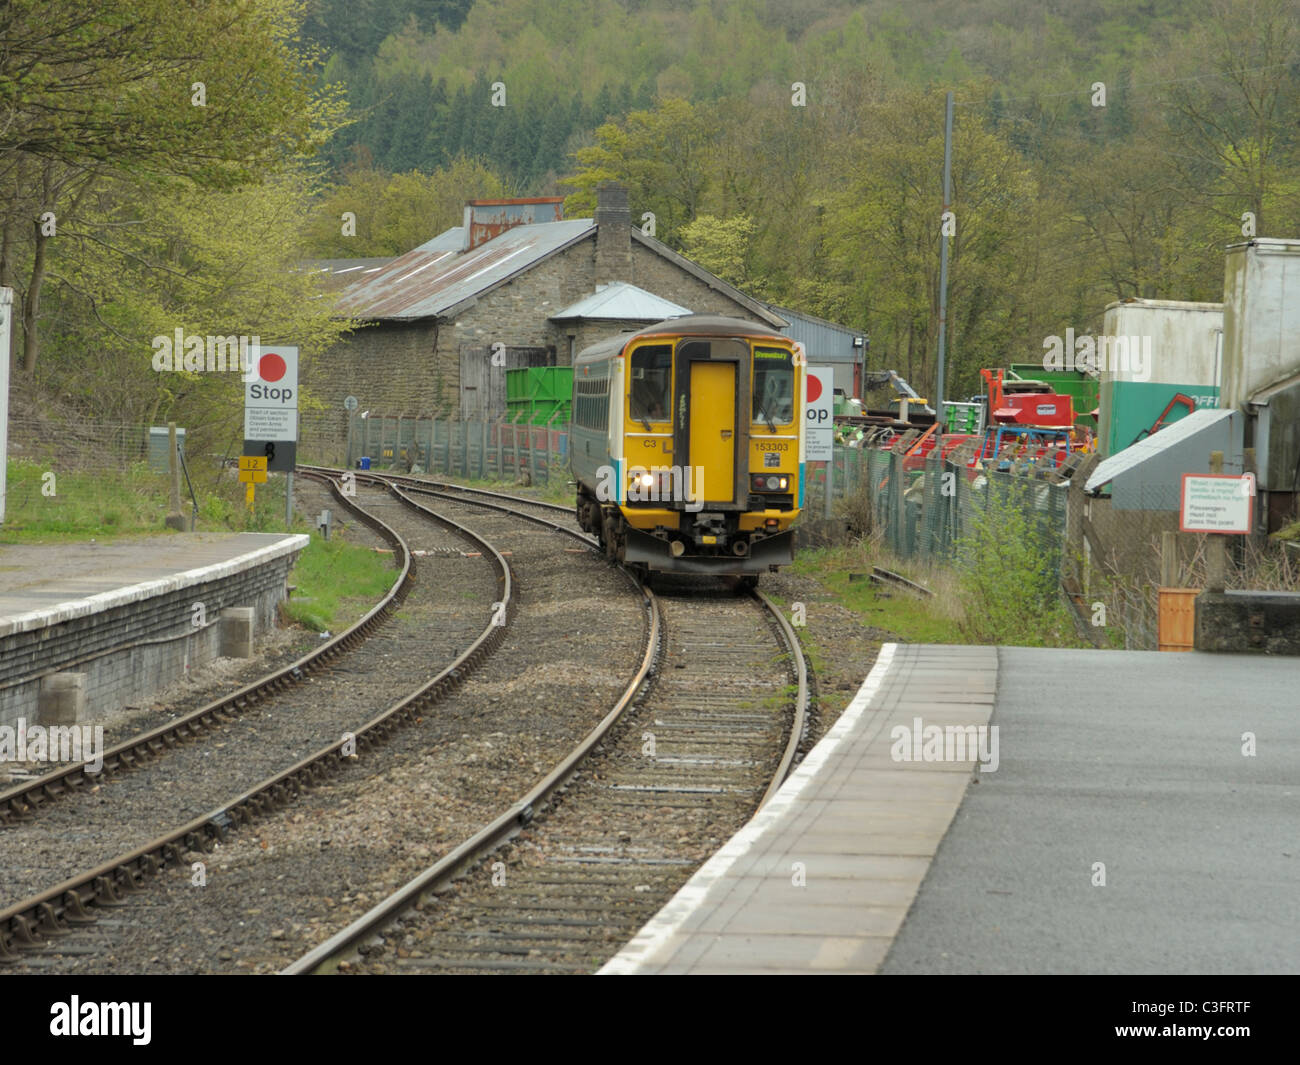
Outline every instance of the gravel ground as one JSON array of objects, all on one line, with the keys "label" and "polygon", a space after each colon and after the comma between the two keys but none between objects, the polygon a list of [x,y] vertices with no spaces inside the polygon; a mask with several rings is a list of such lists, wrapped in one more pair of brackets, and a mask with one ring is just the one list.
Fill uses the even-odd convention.
[{"label": "gravel ground", "polygon": [[[784,570],[779,573],[763,575],[760,589],[788,604],[803,602],[806,608],[806,628],[795,631],[814,639],[821,658],[821,668],[818,675],[809,677],[816,695],[811,708],[809,733],[810,745],[820,739],[834,724],[870,671],[882,644],[897,639],[896,635],[885,630],[863,625],[859,617],[838,604],[816,579]],[[524,498],[542,496],[545,489],[503,484],[499,491]]]},{"label": "gravel ground", "polygon": [[367,973],[591,972],[605,962],[754,811],[771,778],[788,735],[790,669],[781,640],[765,609],[710,580],[694,580],[659,598],[664,622],[663,651],[652,684],[552,806],[520,835],[361,949],[363,957],[340,968]]},{"label": "gravel ground", "polygon": [[[361,645],[286,690],[268,696],[231,721],[128,772],[116,772],[45,807],[35,818],[0,831],[0,899],[14,902],[139,845],[175,827],[221,807],[243,791],[355,729],[427,681],[465,649],[490,620],[497,591],[494,566],[488,559],[455,557],[418,567],[416,585],[396,612]],[[382,513],[415,550],[467,546],[464,539],[415,516],[408,517],[381,492],[361,489],[357,501]]]},{"label": "gravel ground", "polygon": [[[614,568],[555,535],[467,506],[436,505],[451,516],[483,532],[511,552],[522,610],[504,644],[482,670],[429,716],[286,809],[240,831],[211,853],[186,856],[204,865],[205,885],[190,868],[169,871],[106,919],[59,942],[61,952],[30,955],[14,972],[266,972],[276,970],[356,917],[473,832],[547,770],[612,704],[639,656],[643,612]],[[837,606],[815,580],[785,574],[764,576],[762,588],[788,602],[803,602],[823,662],[809,731],[814,741],[830,728],[867,673],[887,633],[865,629],[854,614]],[[670,863],[664,884],[685,878],[730,833],[715,825],[686,840],[680,865]],[[510,884],[538,864],[538,849],[518,841],[492,857],[505,862]],[[415,928],[404,928],[387,961],[418,968]],[[330,503],[327,492],[308,482],[299,496],[300,508],[313,514]],[[634,931],[642,909],[656,909],[638,883],[624,922]],[[131,723],[177,712],[160,699],[122,720]],[[342,530],[336,520],[335,530],[353,540],[374,536],[362,525]],[[5,832],[0,832],[0,871],[11,865]],[[612,894],[623,899],[626,878],[614,874]],[[624,744],[640,741],[629,723],[619,734]],[[308,641],[300,638],[282,651],[285,661]],[[386,521],[398,511],[392,500],[380,513]],[[261,663],[243,668],[256,675],[270,668]],[[635,833],[650,838],[654,818]],[[558,805],[573,814],[580,808],[566,799]],[[76,820],[57,831],[77,835]],[[608,835],[613,822],[603,822],[594,828]],[[410,916],[427,925],[437,914]],[[175,783],[162,779],[155,790],[164,792]],[[221,687],[220,663],[210,682]],[[429,618],[407,618],[426,628]]]},{"label": "gravel ground", "polygon": [[557,761],[612,705],[638,663],[644,627],[640,596],[620,573],[585,549],[568,550],[558,534],[470,508],[445,507],[450,516],[481,531],[511,555],[521,608],[498,652],[456,692],[420,721],[286,809],[235,834],[210,854],[187,856],[187,862],[204,862],[204,885],[189,868],[170,870],[104,920],[57,943],[60,952],[32,955],[11,971],[122,972],[186,972],[274,971],[344,925],[481,826]]}]

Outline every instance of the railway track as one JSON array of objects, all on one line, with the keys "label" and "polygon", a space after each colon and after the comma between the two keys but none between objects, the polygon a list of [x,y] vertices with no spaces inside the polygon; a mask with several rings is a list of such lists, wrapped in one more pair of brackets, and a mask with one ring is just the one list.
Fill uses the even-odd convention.
[{"label": "railway track", "polygon": [[388,593],[354,625],[297,660],[176,719],[111,746],[103,752],[103,766],[98,774],[86,773],[87,762],[68,764],[0,792],[0,826],[31,818],[51,801],[71,795],[88,784],[102,784],[112,773],[142,765],[179,744],[194,739],[271,696],[298,683],[363,642],[407,596],[413,579],[413,561],[403,540],[384,523],[353,504],[334,487],[334,498],[380,535],[396,552],[398,575]]},{"label": "railway track", "polygon": [[[600,562],[593,569],[585,541],[572,553],[556,551],[554,530],[486,519],[484,510],[448,505],[443,511],[472,520],[476,532],[497,545],[517,569],[512,585],[521,604],[496,653],[415,727],[398,733],[381,752],[327,778],[300,802],[219,843],[211,853],[183,852],[181,862],[206,861],[208,878],[198,891],[182,867],[156,879],[151,891],[132,895],[105,922],[24,956],[12,971],[145,972],[276,971],[329,932],[364,912],[369,900],[399,885],[424,866],[429,856],[451,848],[489,818],[503,796],[537,778],[598,716],[592,707],[623,686],[626,676],[613,677],[640,644],[643,596],[621,571]],[[360,498],[389,482],[374,476],[355,481]],[[566,662],[565,658],[589,647],[596,663]]]},{"label": "railway track", "polygon": [[[415,584],[415,560],[406,539],[376,515],[335,490],[335,498],[392,543],[399,560],[398,578],[389,594],[356,625],[303,659],[182,718],[111,748],[104,758],[105,775],[87,774],[84,764],[66,767],[3,794],[8,827],[0,836],[4,894],[21,900],[0,909],[0,960],[15,961],[19,951],[43,948],[78,925],[93,922],[97,908],[115,905],[167,868],[182,865],[184,855],[211,849],[235,828],[300,795],[444,698],[500,644],[515,607],[509,566],[490,542],[438,515],[396,489],[392,494],[431,521],[480,548],[470,565],[480,570],[489,559],[497,574],[480,589],[487,601],[478,619],[468,620],[462,603],[456,609],[466,624],[448,624],[453,616],[422,600]],[[428,634],[401,669],[395,658],[399,603],[405,614],[426,610],[441,617],[440,634],[430,667]],[[371,677],[376,685],[348,703],[341,714],[332,712],[330,691],[363,689]],[[377,716],[365,699],[397,687],[405,693]],[[136,842],[149,816],[172,824],[143,843]],[[258,779],[268,753],[277,770]],[[205,813],[175,817],[198,803]],[[123,839],[134,835],[133,845],[117,850]],[[221,797],[212,808],[213,787]],[[472,578],[462,571],[455,582]]]},{"label": "railway track", "polygon": [[[606,715],[599,729],[591,730],[586,741],[567,756],[559,759],[559,736],[550,734],[563,731],[550,721],[556,714],[549,710],[538,725],[539,735],[519,735],[530,750],[556,750],[557,768],[546,775],[523,799],[507,805],[487,828],[472,834],[463,825],[482,825],[489,820],[487,807],[456,809],[444,821],[435,802],[430,811],[439,831],[433,833],[449,840],[443,849],[447,854],[436,866],[431,880],[428,871],[413,877],[406,870],[410,861],[387,860],[387,847],[381,855],[375,852],[381,848],[338,851],[338,837],[350,829],[325,828],[319,847],[327,847],[330,833],[335,836],[335,848],[311,852],[294,851],[294,833],[302,831],[288,826],[287,815],[270,815],[270,790],[247,807],[229,808],[235,816],[211,818],[185,827],[192,829],[152,855],[123,855],[98,869],[85,872],[52,890],[0,913],[0,937],[11,958],[20,951],[19,972],[71,968],[73,971],[95,971],[94,963],[78,963],[79,957],[106,959],[104,971],[154,971],[159,965],[166,971],[229,971],[231,967],[279,968],[301,953],[301,949],[285,954],[297,939],[308,936],[305,945],[320,941],[310,934],[318,926],[315,916],[308,913],[323,901],[315,896],[326,891],[337,898],[341,890],[348,892],[337,907],[329,897],[323,899],[324,909],[329,911],[330,922],[353,911],[357,916],[352,926],[363,924],[364,903],[374,897],[374,887],[406,883],[405,889],[394,892],[394,898],[405,894],[406,902],[389,900],[392,913],[404,922],[419,912],[404,908],[427,891],[429,884],[448,882],[457,870],[472,869],[482,857],[519,832],[525,845],[539,827],[560,833],[563,830],[565,810],[576,812],[582,825],[573,831],[589,831],[593,826],[591,808],[573,803],[569,796],[590,786],[597,773],[586,767],[599,764],[615,746],[635,740],[642,713],[656,710],[644,691],[634,708],[627,702]],[[659,728],[667,734],[659,746],[655,764],[640,765],[640,772],[648,772],[646,791],[638,794],[634,782],[630,788],[614,789],[625,798],[628,793],[635,796],[627,810],[640,810],[643,819],[655,809],[651,797],[665,793],[665,788],[684,788],[679,795],[694,796],[685,800],[689,809],[692,805],[708,810],[708,795],[728,794],[736,809],[748,808],[735,816],[737,825],[751,812],[762,789],[754,771],[723,785],[704,785],[703,791],[697,779],[683,785],[655,778],[652,774],[675,771],[671,767],[691,767],[696,774],[711,762],[715,767],[744,760],[718,756],[719,744],[697,737],[699,726],[712,727],[715,733],[728,733],[713,738],[736,753],[735,742],[746,740],[744,715],[753,716],[754,704],[735,709],[677,708],[688,716],[675,719],[659,706]],[[626,910],[617,921],[604,916],[595,919],[605,930],[612,952],[633,932],[647,912],[653,912],[662,893],[672,891],[673,877],[683,877],[699,864],[736,826],[718,818],[702,818],[698,808],[691,818],[691,832],[671,842],[680,849],[676,856],[662,856],[647,863],[667,875],[656,881],[635,872],[626,873],[642,882],[631,886],[638,908]],[[447,485],[432,489],[404,478],[390,488],[410,498],[441,492],[440,510],[453,513],[459,509],[473,515],[476,529],[487,523],[484,514],[495,513],[518,525],[518,519],[507,517],[515,509],[510,498],[495,493],[465,493]],[[368,784],[355,783],[356,773],[324,776],[319,773],[309,806],[325,808],[306,809],[309,827],[313,822],[336,824],[333,819],[349,812],[351,802],[359,813],[367,805],[364,795],[357,791],[365,787],[375,790],[375,779]],[[413,790],[424,787],[429,764],[435,776],[438,772],[461,771],[461,784],[471,785],[481,774],[471,775],[467,783],[460,747],[448,743],[439,752],[440,762],[416,759],[402,773],[403,784]],[[156,877],[156,889],[147,893],[137,892],[151,873],[165,873],[166,866],[185,866],[213,846],[220,853],[209,861],[220,860],[220,879],[212,881],[204,893],[187,887],[187,867]],[[585,546],[576,549],[584,554],[593,542],[571,526],[575,524],[568,508],[528,502],[532,522],[547,530],[542,539],[552,536],[557,528]],[[687,659],[698,657],[703,664],[708,641],[718,644],[719,618],[673,623],[673,631],[681,627],[681,638],[695,648],[686,652]],[[536,958],[521,958],[516,953],[480,957],[478,963],[469,960],[463,967],[473,972],[483,967],[508,969],[551,967],[537,964]],[[781,762],[770,780],[778,780],[790,761],[798,737],[796,727],[780,760],[772,757],[776,737],[769,724],[760,746],[766,748],[767,754],[755,760],[760,762]],[[484,716],[481,704],[457,710],[455,704],[469,697],[464,690],[451,697],[451,705],[443,710],[453,710],[453,728],[474,728],[468,723]],[[388,798],[370,799],[371,818],[377,808],[387,812],[404,803],[413,808],[396,783],[389,789]],[[95,928],[67,938],[63,933],[93,919],[97,906],[115,906],[111,918]],[[549,584],[572,583],[572,574],[546,573],[531,577],[533,588],[524,598],[530,599]],[[499,715],[481,727],[487,737],[502,737],[500,714],[513,723],[518,721],[517,711],[494,707],[490,713]],[[654,658],[651,652],[655,644],[653,599],[649,594],[645,615],[647,620],[643,667]],[[570,943],[570,956],[575,949],[580,955],[590,954],[590,964],[567,955],[558,964],[581,971],[605,960],[577,944]],[[739,606],[756,615],[759,611],[729,598],[717,598],[709,607],[733,614]],[[753,671],[762,668],[758,656],[743,673],[746,703],[753,703]],[[241,832],[226,839],[228,829],[264,813],[261,826],[256,832]],[[331,871],[321,857],[333,853],[336,864],[346,870],[341,876],[343,887],[329,885]],[[550,627],[544,619],[533,619],[533,633],[524,642],[539,642]],[[196,956],[192,952],[196,935],[185,931],[201,929],[204,937],[210,937]],[[498,659],[488,660],[486,672],[511,672],[510,666]],[[695,691],[696,678],[687,672],[676,674],[687,691]],[[626,894],[626,878],[616,878],[610,888],[614,896]],[[498,792],[512,779],[524,779],[528,774],[502,772]],[[536,895],[533,902],[556,901],[559,884],[548,889],[549,895]],[[358,478],[359,486],[390,485],[390,479],[376,477],[367,481]],[[280,797],[302,793],[306,781],[282,791]],[[669,803],[663,809],[668,816],[682,812],[680,803]],[[698,605],[672,603],[674,615],[682,609],[697,611]],[[474,740],[477,751],[503,740]],[[495,856],[514,862],[513,847]],[[540,818],[542,825],[533,823],[553,806],[557,816]],[[473,882],[472,872],[456,886],[463,889]],[[588,847],[573,836],[570,843],[557,846]],[[353,883],[362,877],[369,886],[364,892]],[[413,852],[424,853],[434,840],[428,840]],[[580,640],[585,645],[597,637],[591,632]],[[552,560],[557,558],[553,543],[546,546]],[[596,592],[603,606],[610,593]],[[453,846],[454,839],[472,836],[459,846]],[[306,884],[296,890],[279,882]],[[471,678],[466,686],[473,689],[480,682]],[[292,823],[305,819],[302,813],[293,815]],[[601,567],[599,572],[618,573],[610,567]],[[722,716],[710,721],[704,714],[713,713]],[[692,631],[701,644],[690,644]],[[671,689],[657,684],[651,692]],[[501,702],[499,696],[488,698],[490,704]],[[758,707],[769,716],[772,707]],[[683,746],[684,729],[691,733]],[[620,844],[630,831],[619,833]],[[594,887],[589,880],[580,892]],[[624,693],[630,697],[636,681]],[[479,756],[473,753],[467,758],[472,763]],[[644,824],[643,827],[648,834],[654,825]],[[413,821],[425,820],[423,815],[415,815]],[[667,646],[676,647],[673,635]],[[611,905],[620,899],[606,898]],[[587,603],[587,610],[594,610],[594,604]],[[539,765],[532,777],[543,771]],[[497,509],[489,510],[486,505],[492,503]],[[596,651],[598,657],[613,658]],[[511,884],[519,879],[510,874]],[[375,963],[380,953],[372,952]],[[458,838],[447,833],[459,832]]]},{"label": "railway track", "polygon": [[873,567],[871,574],[872,582],[885,587],[890,587],[903,590],[923,598],[930,598],[934,595],[933,591],[894,572],[880,567]]},{"label": "railway track", "polygon": [[[600,967],[781,784],[803,737],[808,680],[797,640],[776,605],[760,595],[741,599],[696,588],[686,597],[645,595],[652,608],[652,632],[641,668],[605,718],[541,781],[501,811],[493,821],[341,931],[284,969],[290,974],[356,969],[363,972],[588,972]],[[512,497],[483,492],[469,505],[514,510]],[[465,499],[452,485],[424,491]]]}]

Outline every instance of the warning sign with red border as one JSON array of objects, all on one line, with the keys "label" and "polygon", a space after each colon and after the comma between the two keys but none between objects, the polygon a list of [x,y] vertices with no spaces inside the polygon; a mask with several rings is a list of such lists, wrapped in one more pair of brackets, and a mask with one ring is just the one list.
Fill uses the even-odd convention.
[{"label": "warning sign with red border", "polygon": [[288,472],[293,470],[296,458],[299,350],[297,346],[263,346],[251,371],[245,378],[245,421],[243,456],[265,456],[269,471]]},{"label": "warning sign with red border", "polygon": [[1189,532],[1245,535],[1251,532],[1253,521],[1255,486],[1255,475],[1184,474],[1182,478],[1180,521],[1180,531]]},{"label": "warning sign with red border", "polygon": [[805,366],[804,370],[806,394],[805,417],[805,460],[810,461],[830,461],[833,456],[834,413],[833,408],[833,368]]}]

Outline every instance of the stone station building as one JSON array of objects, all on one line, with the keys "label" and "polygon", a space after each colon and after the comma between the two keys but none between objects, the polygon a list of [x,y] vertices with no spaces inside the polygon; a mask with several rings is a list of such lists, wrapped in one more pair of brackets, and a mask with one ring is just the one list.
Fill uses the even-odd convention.
[{"label": "stone station building", "polygon": [[787,322],[762,304],[632,226],[625,188],[607,185],[599,190],[595,218],[563,220],[560,198],[472,201],[465,207],[465,221],[397,259],[340,262],[332,272],[345,283],[338,311],[366,324],[307,364],[302,383],[337,412],[344,433],[343,398],[356,395],[361,409],[384,415],[493,418],[505,416],[505,369],[527,366],[570,365],[575,352],[612,334],[689,312],[724,314],[783,328]]}]

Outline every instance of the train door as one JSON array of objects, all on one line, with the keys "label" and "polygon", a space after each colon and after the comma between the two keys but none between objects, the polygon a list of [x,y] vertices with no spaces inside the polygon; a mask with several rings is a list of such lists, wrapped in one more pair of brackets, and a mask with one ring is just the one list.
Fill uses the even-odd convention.
[{"label": "train door", "polygon": [[749,424],[748,420],[751,361],[748,343],[732,338],[685,338],[676,345],[674,399],[674,456],[681,462],[683,480],[688,486],[688,509],[734,510],[743,507],[747,499],[743,458],[748,452]]},{"label": "train door", "polygon": [[735,461],[735,429],[736,365],[732,363],[696,361],[690,364],[690,391],[691,407],[689,455],[693,475],[691,479],[693,502],[729,503],[734,501]]}]

